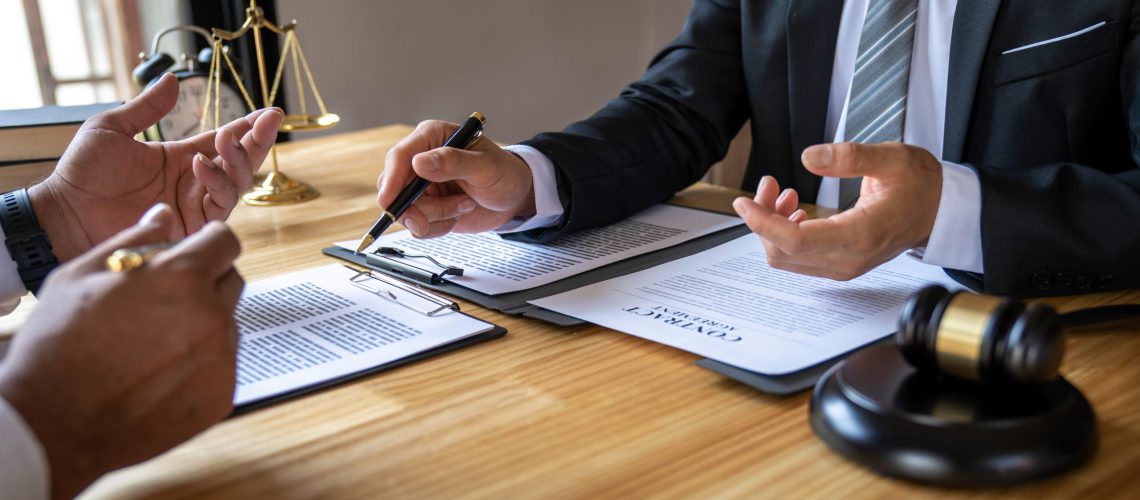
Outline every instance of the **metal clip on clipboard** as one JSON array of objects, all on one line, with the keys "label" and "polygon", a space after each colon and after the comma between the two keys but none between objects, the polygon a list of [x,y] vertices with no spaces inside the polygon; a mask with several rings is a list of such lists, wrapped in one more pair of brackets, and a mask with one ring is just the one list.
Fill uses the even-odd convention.
[{"label": "metal clip on clipboard", "polygon": [[370,271],[360,271],[349,266],[344,266],[357,274],[349,278],[350,283],[359,288],[389,300],[426,316],[432,317],[448,311],[459,311],[460,307],[457,303],[422,289],[414,285],[405,283],[379,274],[374,274]]},{"label": "metal clip on clipboard", "polygon": [[[380,247],[373,253],[365,254],[367,264],[408,278],[417,282],[429,285],[439,285],[445,283],[447,276],[462,276],[464,271],[460,268],[446,265],[427,255],[411,255],[402,250],[392,247]],[[430,262],[442,271],[437,272],[399,259],[422,259]]]}]

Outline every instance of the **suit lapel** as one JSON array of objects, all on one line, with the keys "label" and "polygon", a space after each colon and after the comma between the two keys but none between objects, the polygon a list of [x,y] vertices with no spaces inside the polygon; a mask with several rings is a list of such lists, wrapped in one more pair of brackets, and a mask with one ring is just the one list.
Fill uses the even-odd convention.
[{"label": "suit lapel", "polygon": [[789,0],[787,19],[788,41],[789,91],[791,135],[794,156],[792,164],[800,166],[794,170],[797,186],[801,193],[814,195],[818,190],[821,179],[807,171],[800,163],[800,154],[808,147],[822,142],[824,138],[829,91],[836,43],[842,12],[843,2],[834,0]]},{"label": "suit lapel", "polygon": [[[954,18],[948,72],[947,99],[943,151],[943,159],[952,162],[962,162],[965,154],[965,148],[973,104],[994,23],[1000,6],[1000,0],[959,0]],[[950,103],[970,103],[967,105],[950,105]]]}]

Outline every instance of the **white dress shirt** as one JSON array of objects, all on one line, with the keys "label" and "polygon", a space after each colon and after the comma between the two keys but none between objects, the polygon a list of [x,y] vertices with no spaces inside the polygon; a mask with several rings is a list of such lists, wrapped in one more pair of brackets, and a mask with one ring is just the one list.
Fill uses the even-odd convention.
[{"label": "white dress shirt", "polygon": [[[958,0],[920,0],[910,72],[903,142],[926,149],[936,157],[942,157],[946,103],[946,94],[953,21]],[[915,249],[912,255],[931,265],[981,273],[983,269],[981,233],[981,187],[976,173],[968,167],[943,161],[943,182],[938,211],[931,235],[925,248]],[[847,0],[844,4],[837,40],[828,105],[825,136],[825,142],[842,142],[860,36],[869,0]],[[513,232],[557,225],[564,213],[558,198],[553,164],[549,158],[533,148],[519,145],[507,148],[529,164],[533,174],[537,214],[527,221],[515,221],[499,228],[498,232]],[[834,208],[838,205],[839,181],[834,178],[824,178],[818,191],[817,205]]]},{"label": "white dress shirt", "polygon": [[[0,497],[16,500],[31,499],[44,499],[49,497],[48,464],[46,455],[34,434],[20,415],[7,401],[0,397]],[[5,315],[11,312],[19,303],[26,290],[18,274],[16,263],[11,258],[6,246],[0,244],[0,315]],[[5,237],[0,228],[0,242]]]}]

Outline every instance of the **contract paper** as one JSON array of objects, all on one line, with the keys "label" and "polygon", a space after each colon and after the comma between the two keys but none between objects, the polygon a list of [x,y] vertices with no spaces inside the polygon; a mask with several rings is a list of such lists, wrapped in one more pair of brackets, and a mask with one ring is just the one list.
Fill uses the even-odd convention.
[{"label": "contract paper", "polygon": [[809,277],[770,268],[759,238],[750,234],[712,249],[665,264],[561,294],[531,301],[536,305],[603,326],[688,351],[750,371],[771,375],[782,375],[805,369],[893,333],[896,329],[899,310],[910,295],[928,284],[940,284],[952,290],[961,288],[940,269],[902,255],[863,276],[848,282]]},{"label": "contract paper", "polygon": [[355,272],[341,265],[330,265],[249,284],[244,291],[236,312],[239,336],[235,406],[254,402],[362,371],[490,330],[493,325],[456,312],[430,317],[351,284],[348,280]]},{"label": "contract paper", "polygon": [[[538,287],[615,262],[675,245],[743,223],[738,217],[667,205],[657,205],[623,221],[607,226],[576,232],[546,244],[531,244],[505,240],[494,234],[452,234],[432,239],[416,239],[407,230],[381,236],[367,251],[382,247],[395,247],[409,254],[430,256],[441,262],[464,269],[463,277],[448,277],[449,281],[488,295],[496,295]],[[432,268],[423,259],[403,259],[419,267]],[[355,250],[357,241],[337,242],[338,247]]]}]

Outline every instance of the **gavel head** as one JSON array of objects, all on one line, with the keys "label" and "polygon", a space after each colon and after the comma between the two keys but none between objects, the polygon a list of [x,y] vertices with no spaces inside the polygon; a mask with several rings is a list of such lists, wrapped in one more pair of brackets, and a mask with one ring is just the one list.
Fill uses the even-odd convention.
[{"label": "gavel head", "polygon": [[902,308],[895,341],[903,356],[912,365],[925,373],[938,373],[984,384],[1026,385],[1047,383],[1055,379],[1064,353],[1064,343],[1059,315],[1052,307],[1036,304],[1027,305],[1012,299],[958,292],[951,292],[940,286],[930,286],[913,295]]}]

